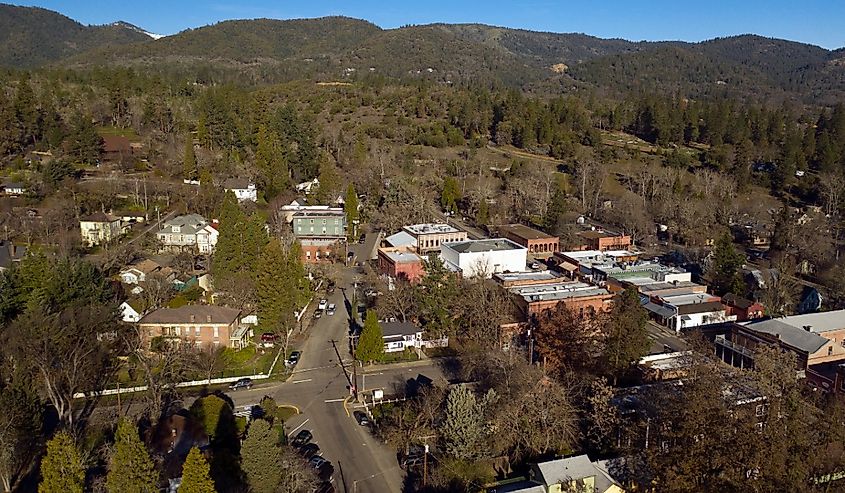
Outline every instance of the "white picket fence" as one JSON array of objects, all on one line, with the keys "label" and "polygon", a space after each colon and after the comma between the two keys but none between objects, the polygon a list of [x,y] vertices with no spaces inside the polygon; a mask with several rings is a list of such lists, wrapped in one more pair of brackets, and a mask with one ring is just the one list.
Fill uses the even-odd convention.
[{"label": "white picket fence", "polygon": [[[239,380],[243,378],[249,378],[253,380],[260,380],[267,379],[273,372],[282,353],[279,349],[267,374],[261,373],[253,375],[226,377],[180,382],[176,383],[173,387],[182,388],[231,383]],[[137,386],[135,387],[127,387],[75,393],[73,396],[74,399],[99,396],[106,396],[147,391],[148,386]]]}]

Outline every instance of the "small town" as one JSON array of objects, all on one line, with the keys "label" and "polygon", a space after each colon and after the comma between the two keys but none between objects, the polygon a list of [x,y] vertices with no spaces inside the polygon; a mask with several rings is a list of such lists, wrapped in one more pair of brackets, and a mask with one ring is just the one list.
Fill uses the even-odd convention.
[{"label": "small town", "polygon": [[[370,5],[276,4],[259,0],[226,7],[192,0],[184,5],[104,5],[102,10],[65,1],[0,6],[0,403],[0,478],[5,492],[72,493],[436,493],[845,492],[845,98],[844,9],[794,11],[782,1],[772,2],[770,30],[755,19],[758,6],[714,7],[708,27],[677,26],[646,35],[621,21],[622,1],[605,20],[586,6],[491,5],[452,6],[475,25],[433,3],[430,14],[410,3],[384,13]],[[817,30],[785,31],[780,26],[791,15]],[[631,18],[653,28],[655,20],[633,11]]]}]

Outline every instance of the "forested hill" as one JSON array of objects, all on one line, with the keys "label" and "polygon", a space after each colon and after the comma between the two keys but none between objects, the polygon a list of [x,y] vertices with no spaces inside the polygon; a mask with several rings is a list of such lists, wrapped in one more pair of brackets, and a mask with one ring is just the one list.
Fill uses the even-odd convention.
[{"label": "forested hill", "polygon": [[671,42],[633,42],[620,39],[603,39],[581,34],[558,34],[473,24],[437,24],[384,29],[366,21],[342,17],[293,20],[265,19],[226,21],[155,40],[129,25],[85,27],[57,13],[35,8],[0,6],[0,66],[29,67],[49,64],[77,68],[103,64],[129,66],[212,79],[216,82],[238,81],[258,84],[305,78],[328,80],[352,80],[369,74],[408,79],[423,78],[435,82],[501,84],[512,87],[530,87],[555,92],[584,86],[619,93],[634,91],[661,92],[690,97],[726,95],[743,98],[792,99],[807,103],[830,104],[845,97],[845,51],[831,51],[812,45],[751,35],[720,38],[699,43]]},{"label": "forested hill", "polygon": [[123,45],[151,39],[148,35],[128,24],[122,23],[104,26],[86,26],[55,12],[40,8],[0,4],[0,66],[13,67],[34,67],[59,60],[97,47]]}]

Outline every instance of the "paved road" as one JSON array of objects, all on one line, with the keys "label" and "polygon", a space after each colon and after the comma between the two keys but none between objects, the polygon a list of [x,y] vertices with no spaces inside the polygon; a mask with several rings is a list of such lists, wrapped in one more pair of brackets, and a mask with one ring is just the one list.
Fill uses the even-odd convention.
[{"label": "paved road", "polygon": [[[353,269],[346,269],[343,290],[339,289],[329,297],[329,302],[337,304],[338,310],[334,316],[325,316],[313,322],[308,331],[308,336],[301,348],[302,356],[291,378],[283,384],[258,385],[251,390],[230,393],[237,407],[257,403],[263,395],[270,394],[280,403],[297,405],[303,413],[292,418],[286,423],[291,434],[303,429],[310,429],[325,458],[335,465],[334,479],[337,491],[360,492],[401,492],[404,472],[399,468],[395,452],[375,439],[366,428],[358,426],[354,418],[349,415],[354,409],[355,403],[345,405],[344,401],[349,395],[349,373],[352,364],[348,349],[347,337],[350,320],[346,308],[351,308]],[[366,377],[358,374],[359,388],[363,388],[364,380],[367,389],[382,388],[389,394],[394,387],[403,387],[406,381],[422,374],[433,380],[442,380],[442,375],[436,364],[429,360],[407,364],[365,369]],[[347,306],[345,296],[350,298]]]},{"label": "paved road", "polygon": [[683,351],[689,348],[685,340],[678,336],[671,330],[650,320],[647,325],[648,335],[651,341],[650,354],[663,353],[666,345],[674,351]]}]

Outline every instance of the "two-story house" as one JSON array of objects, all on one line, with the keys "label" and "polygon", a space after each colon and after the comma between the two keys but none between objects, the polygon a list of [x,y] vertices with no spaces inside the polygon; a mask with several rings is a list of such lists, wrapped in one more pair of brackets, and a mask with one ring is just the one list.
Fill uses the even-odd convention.
[{"label": "two-story house", "polygon": [[293,232],[301,244],[303,255],[303,261],[310,263],[325,261],[342,256],[340,251],[345,240],[347,232],[346,216],[343,210],[334,209],[298,211],[293,214],[292,221]]},{"label": "two-story house", "polygon": [[170,219],[164,223],[161,230],[157,233],[157,237],[164,250],[177,252],[186,251],[197,251],[201,253],[212,253],[216,244],[219,233],[205,218],[197,214],[187,214]]},{"label": "two-story house", "polygon": [[143,340],[148,348],[155,338],[161,338],[168,343],[187,344],[193,346],[202,346],[229,347],[242,350],[248,344],[250,335],[249,327],[241,327],[239,321],[241,310],[226,307],[206,305],[186,305],[178,308],[161,308],[150,313],[143,317],[138,323]]},{"label": "two-story house", "polygon": [[591,461],[587,455],[580,455],[571,457],[532,464],[529,473],[529,480],[500,488],[496,487],[496,492],[519,493],[551,493],[572,492],[597,493],[624,493],[624,489],[612,478],[605,463]]},{"label": "two-story house", "polygon": [[80,232],[83,244],[87,246],[94,246],[104,244],[116,239],[121,235],[121,222],[120,218],[104,212],[97,212],[90,215],[80,218]]},{"label": "two-story house", "polygon": [[256,185],[245,179],[232,178],[225,181],[224,184],[224,188],[226,192],[230,191],[234,193],[239,203],[247,201],[253,202],[257,202],[257,192]]}]

